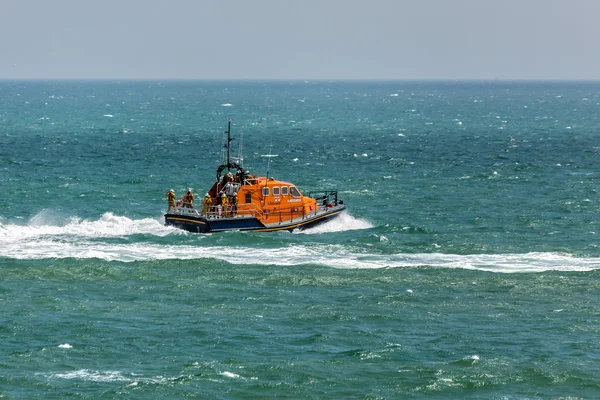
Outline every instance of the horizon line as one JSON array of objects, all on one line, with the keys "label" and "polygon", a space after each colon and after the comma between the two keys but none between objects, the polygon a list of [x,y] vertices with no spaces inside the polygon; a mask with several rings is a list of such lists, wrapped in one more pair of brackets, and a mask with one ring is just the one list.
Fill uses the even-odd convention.
[{"label": "horizon line", "polygon": [[295,82],[305,83],[316,82],[354,82],[358,83],[371,82],[400,82],[404,83],[417,82],[442,82],[446,83],[459,82],[479,83],[502,82],[519,82],[523,83],[530,82],[534,83],[553,82],[567,82],[600,83],[600,78],[190,78],[158,77],[154,78],[110,77],[82,78],[10,78],[0,77],[0,82],[13,81],[36,81],[40,82],[47,81],[76,81],[80,82],[85,81],[147,81],[168,81],[191,82]]}]

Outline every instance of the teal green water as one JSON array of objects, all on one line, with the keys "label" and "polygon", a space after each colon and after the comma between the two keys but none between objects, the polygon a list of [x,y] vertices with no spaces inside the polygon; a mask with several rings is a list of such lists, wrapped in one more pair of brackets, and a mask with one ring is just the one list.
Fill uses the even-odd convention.
[{"label": "teal green water", "polygon": [[[600,389],[600,279],[598,175],[600,104],[600,83],[452,82],[114,82],[0,82],[0,298],[3,322],[0,326],[0,395],[6,398],[191,398],[528,399],[595,398]],[[193,234],[163,226],[167,190],[173,188],[179,196],[190,186],[199,197],[211,186],[217,168],[227,119],[231,119],[235,146],[243,139],[245,165],[251,172],[270,175],[296,184],[302,190],[337,188],[349,209],[335,221],[303,232]]]}]

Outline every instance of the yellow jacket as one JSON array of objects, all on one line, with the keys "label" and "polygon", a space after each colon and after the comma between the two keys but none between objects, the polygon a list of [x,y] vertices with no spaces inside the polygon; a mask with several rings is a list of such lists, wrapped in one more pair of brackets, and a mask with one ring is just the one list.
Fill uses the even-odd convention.
[{"label": "yellow jacket", "polygon": [[174,205],[175,203],[175,193],[173,192],[169,191],[165,194],[168,200],[168,203]]}]

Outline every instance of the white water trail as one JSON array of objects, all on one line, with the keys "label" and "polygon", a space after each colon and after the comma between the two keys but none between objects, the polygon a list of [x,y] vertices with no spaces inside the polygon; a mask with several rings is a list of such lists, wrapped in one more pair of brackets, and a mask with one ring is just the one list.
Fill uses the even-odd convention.
[{"label": "white water trail", "polygon": [[[536,252],[520,254],[482,254],[462,255],[438,253],[407,254],[403,253],[383,254],[356,244],[286,243],[277,248],[247,245],[229,246],[225,252],[223,246],[215,245],[213,241],[204,241],[211,236],[192,234],[165,226],[157,219],[132,219],[107,213],[94,222],[71,218],[63,225],[44,225],[44,218],[37,216],[31,219],[30,225],[0,224],[0,258],[23,260],[72,258],[127,262],[139,261],[216,259],[239,265],[260,263],[264,265],[291,266],[314,264],[343,269],[372,269],[432,266],[442,268],[466,269],[507,273],[540,272],[551,270],[564,271],[587,271],[600,269],[600,258],[584,258],[561,253],[545,252]],[[318,240],[318,234],[372,228],[370,223],[343,213],[338,219],[300,233],[314,236]],[[193,235],[199,240],[180,245],[177,240],[170,240],[166,243],[152,243],[152,236],[162,237],[180,234],[182,238]],[[131,243],[123,243],[115,238],[127,238],[133,235],[147,235],[150,239]]]},{"label": "white water trail", "polygon": [[24,240],[43,237],[60,236],[72,236],[94,238],[123,237],[138,234],[148,234],[156,236],[165,236],[173,232],[173,229],[167,228],[157,219],[148,219],[133,220],[127,217],[116,216],[111,213],[106,213],[99,219],[95,221],[82,220],[76,217],[69,218],[66,223],[62,223],[52,216],[47,211],[43,211],[31,218],[27,225],[6,224],[0,224],[0,244],[15,242],[20,242]]}]

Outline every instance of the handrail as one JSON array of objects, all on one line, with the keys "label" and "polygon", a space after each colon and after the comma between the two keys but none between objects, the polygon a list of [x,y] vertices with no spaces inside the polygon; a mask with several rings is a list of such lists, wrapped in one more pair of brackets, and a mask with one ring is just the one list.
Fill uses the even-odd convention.
[{"label": "handrail", "polygon": [[322,206],[329,207],[329,204],[333,204],[335,206],[339,204],[343,204],[343,201],[338,200],[338,190],[314,190],[309,192],[307,196],[309,196],[317,201],[317,205]]},{"label": "handrail", "polygon": [[217,218],[226,218],[245,217],[250,216],[258,218],[262,220],[279,217],[280,221],[282,221],[284,216],[288,219],[293,219],[302,217],[303,218],[311,214],[316,215],[321,207],[317,206],[313,211],[307,213],[304,206],[297,206],[291,205],[284,207],[279,207],[277,211],[263,210],[257,205],[253,203],[238,205],[235,209],[229,204],[225,210],[222,206],[210,206],[207,210],[203,209],[202,216],[212,219]]},{"label": "handrail", "polygon": [[308,192],[307,196],[312,198],[318,200],[319,196],[321,198],[324,196],[328,197],[332,196],[336,198],[337,200],[338,190],[320,189],[316,189],[318,190],[313,190],[309,192]]},{"label": "handrail", "polygon": [[263,214],[260,208],[255,204],[238,204],[237,205],[229,204],[226,209],[221,205],[214,205],[207,208],[203,206],[201,215],[210,218],[235,217],[253,216],[254,217],[263,218]]}]

